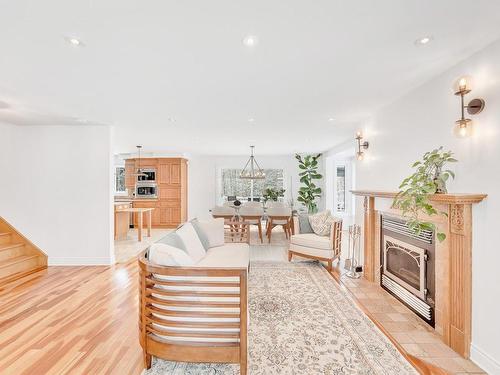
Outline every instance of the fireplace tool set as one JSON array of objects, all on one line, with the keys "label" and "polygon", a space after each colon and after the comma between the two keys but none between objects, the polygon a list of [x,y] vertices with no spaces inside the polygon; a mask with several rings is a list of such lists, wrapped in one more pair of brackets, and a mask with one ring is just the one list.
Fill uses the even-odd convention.
[{"label": "fireplace tool set", "polygon": [[349,257],[345,262],[345,268],[347,271],[346,275],[351,278],[357,279],[361,276],[356,270],[358,266],[359,262],[360,245],[361,227],[355,224],[349,226],[348,252]]}]

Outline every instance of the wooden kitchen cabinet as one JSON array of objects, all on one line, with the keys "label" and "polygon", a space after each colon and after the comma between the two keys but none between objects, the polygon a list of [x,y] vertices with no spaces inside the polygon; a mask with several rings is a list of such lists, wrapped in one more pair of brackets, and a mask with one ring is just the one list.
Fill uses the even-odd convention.
[{"label": "wooden kitchen cabinet", "polygon": [[[156,170],[156,179],[158,199],[154,201],[141,200],[137,199],[134,202],[134,207],[154,207],[155,209],[152,213],[152,227],[175,228],[180,224],[187,220],[187,160],[182,158],[141,158],[141,167],[148,168],[152,168]],[[135,176],[130,177],[138,167],[138,163],[137,159],[126,159],[126,184],[132,182],[135,188]]]},{"label": "wooden kitchen cabinet", "polygon": [[129,189],[130,192],[134,191],[135,187],[135,181],[136,177],[134,176],[135,170],[135,159],[130,159],[125,161],[125,187]]}]

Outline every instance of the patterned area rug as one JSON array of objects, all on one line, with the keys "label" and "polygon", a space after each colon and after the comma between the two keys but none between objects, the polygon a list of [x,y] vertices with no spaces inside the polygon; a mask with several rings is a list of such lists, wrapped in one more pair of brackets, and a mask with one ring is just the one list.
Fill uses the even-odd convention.
[{"label": "patterned area rug", "polygon": [[[395,347],[373,323],[356,305],[349,295],[340,289],[338,285],[322,266],[315,262],[288,263],[278,262],[253,262],[249,276],[249,301],[250,323],[248,335],[249,345],[249,356],[248,371],[250,375],[295,374],[333,374],[357,374],[368,375],[377,374],[419,374],[406,360]],[[151,368],[146,375],[206,375],[210,374],[233,375],[239,374],[239,365],[178,363],[155,359]]]}]

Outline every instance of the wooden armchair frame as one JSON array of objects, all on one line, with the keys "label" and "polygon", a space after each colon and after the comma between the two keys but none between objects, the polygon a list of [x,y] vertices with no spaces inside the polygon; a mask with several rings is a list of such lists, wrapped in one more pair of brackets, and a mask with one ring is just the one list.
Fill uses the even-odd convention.
[{"label": "wooden armchair frame", "polygon": [[[140,343],[143,349],[144,368],[150,368],[152,355],[166,360],[188,362],[239,363],[241,375],[247,374],[247,285],[248,281],[247,268],[221,268],[162,266],[151,263],[147,258],[147,249],[139,255],[139,307],[139,329]],[[168,320],[160,318],[158,314],[169,317],[208,318],[227,318],[240,319],[235,322],[213,321],[209,322],[197,321]],[[238,308],[240,312],[198,311],[183,311],[168,309],[173,307],[202,308]],[[223,297],[238,298],[238,302],[203,300],[199,297]],[[209,342],[198,340],[196,338],[225,339],[232,339],[232,342]],[[157,297],[194,297],[194,300],[165,299]],[[189,338],[189,341],[169,340],[160,336]],[[182,288],[173,291],[163,287],[187,287],[198,287],[202,290]],[[210,290],[206,288],[237,288],[238,291]],[[174,328],[190,328],[189,332],[180,332]],[[182,280],[165,279],[165,277],[180,277],[186,277]],[[231,242],[238,242],[241,236],[233,236]],[[231,278],[230,281],[221,281],[221,278]],[[207,327],[213,331],[207,332]],[[233,329],[229,333],[226,329]]]}]

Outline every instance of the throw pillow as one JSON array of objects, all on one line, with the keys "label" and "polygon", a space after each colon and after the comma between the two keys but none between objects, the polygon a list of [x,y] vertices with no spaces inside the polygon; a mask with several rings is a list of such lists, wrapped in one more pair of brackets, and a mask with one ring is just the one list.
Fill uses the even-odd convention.
[{"label": "throw pillow", "polygon": [[314,232],[309,221],[309,215],[307,214],[299,214],[298,217],[299,228],[299,232],[300,234],[309,233],[314,233]]},{"label": "throw pillow", "polygon": [[177,235],[179,236],[182,242],[187,253],[193,260],[196,263],[204,257],[206,253],[206,251],[197,234],[193,226],[189,221],[180,228],[176,230]]},{"label": "throw pillow", "polygon": [[175,231],[172,231],[165,236],[156,242],[168,245],[169,245],[182,250],[186,250],[184,247],[183,242]]},{"label": "throw pillow", "polygon": [[216,219],[203,220],[195,219],[191,221],[191,222],[199,237],[206,251],[210,248],[224,245],[224,218],[218,218]]},{"label": "throw pillow", "polygon": [[309,216],[309,221],[314,233],[320,236],[328,236],[330,233],[331,225],[334,220],[331,216],[329,210],[325,210],[325,211]]},{"label": "throw pillow", "polygon": [[153,263],[160,265],[167,266],[191,266],[195,264],[192,258],[182,250],[172,246],[161,243],[155,243],[150,246],[149,251],[149,260]]}]

